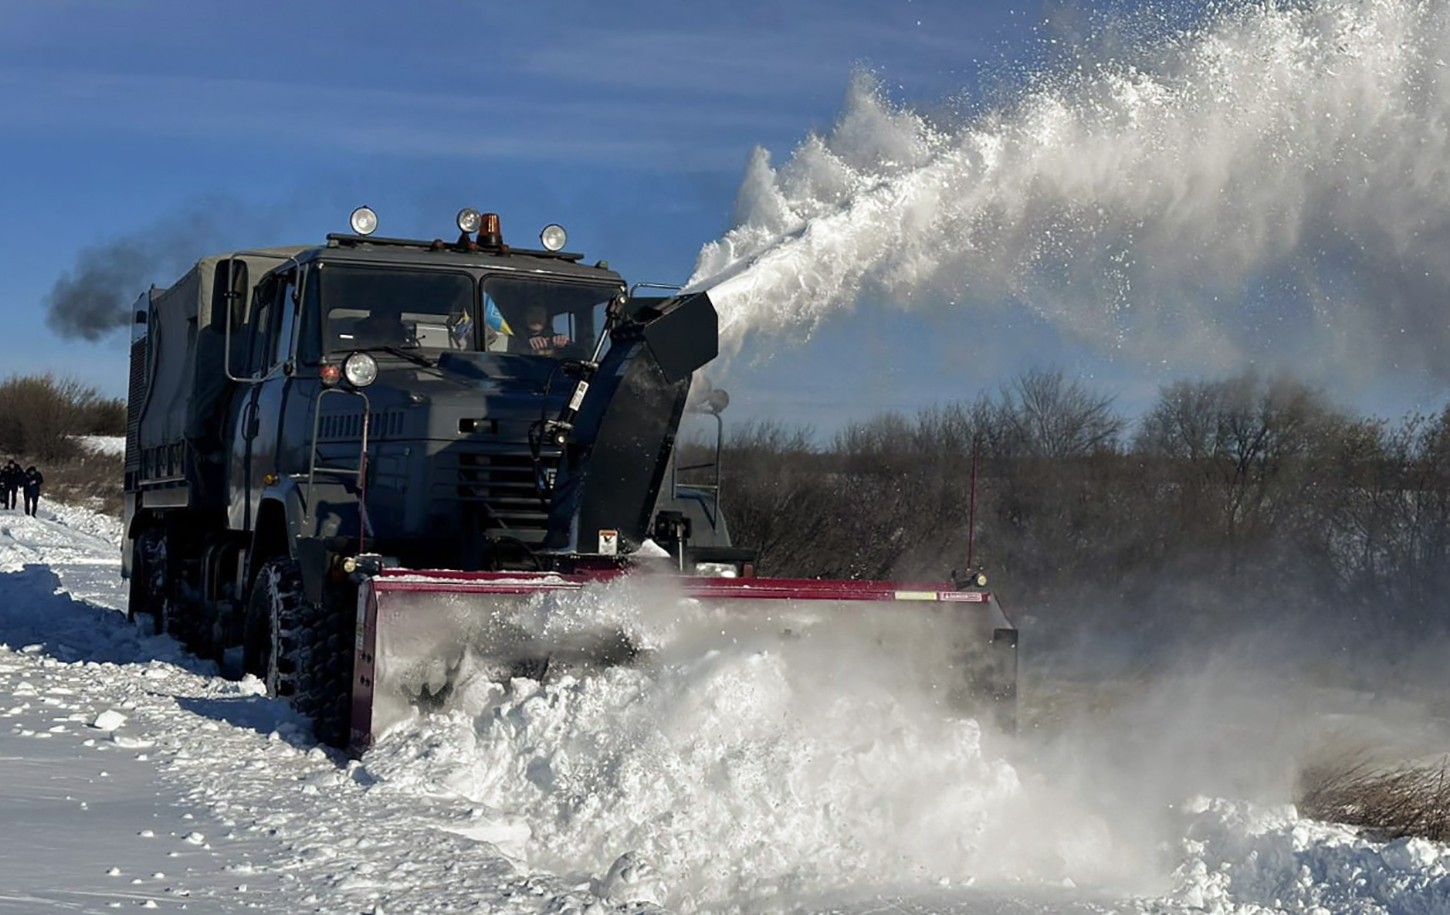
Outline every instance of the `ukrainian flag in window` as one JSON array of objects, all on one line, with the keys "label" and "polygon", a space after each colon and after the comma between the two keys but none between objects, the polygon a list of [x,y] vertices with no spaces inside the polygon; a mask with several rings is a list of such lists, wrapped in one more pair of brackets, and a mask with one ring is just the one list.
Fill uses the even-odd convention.
[{"label": "ukrainian flag in window", "polygon": [[512,334],[510,327],[495,303],[492,299],[486,296],[485,320],[487,326],[498,332],[505,334]]}]

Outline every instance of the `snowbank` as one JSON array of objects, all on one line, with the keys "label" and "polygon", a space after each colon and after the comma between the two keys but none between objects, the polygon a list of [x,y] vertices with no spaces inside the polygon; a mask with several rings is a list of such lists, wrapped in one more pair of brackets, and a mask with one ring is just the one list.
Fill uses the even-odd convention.
[{"label": "snowbank", "polygon": [[87,435],[85,436],[75,436],[76,440],[85,448],[96,453],[108,455],[124,455],[126,440],[124,436],[99,436]]}]

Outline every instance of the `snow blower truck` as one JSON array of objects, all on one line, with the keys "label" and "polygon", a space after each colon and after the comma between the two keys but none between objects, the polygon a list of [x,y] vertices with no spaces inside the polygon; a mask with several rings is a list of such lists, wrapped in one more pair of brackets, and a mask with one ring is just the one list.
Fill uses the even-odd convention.
[{"label": "snow blower truck", "polygon": [[497,214],[462,210],[457,241],[379,238],[375,212],[359,207],[350,233],[329,234],[322,245],[240,251],[205,257],[168,289],[150,288],[137,302],[132,336],[125,469],[123,575],[129,579],[129,616],[153,632],[169,634],[231,676],[254,675],[311,721],[318,740],[361,754],[393,722],[465,699],[472,685],[521,676],[541,679],[578,667],[648,663],[661,636],[691,624],[714,637],[829,638],[850,627],[878,644],[883,667],[910,670],[937,702],[1014,722],[1017,633],[978,574],[958,584],[755,578],[753,551],[732,544],[719,503],[718,436],[715,484],[681,485],[674,470],[676,436],[689,410],[717,417],[727,397],[691,380],[718,354],[717,315],[707,293],[627,284],[609,265],[566,252],[563,228],[546,226],[537,249],[506,245]]}]

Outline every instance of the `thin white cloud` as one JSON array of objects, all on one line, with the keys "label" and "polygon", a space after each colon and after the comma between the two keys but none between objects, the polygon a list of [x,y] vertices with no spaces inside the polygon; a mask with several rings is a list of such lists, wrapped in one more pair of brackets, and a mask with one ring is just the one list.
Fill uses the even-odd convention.
[{"label": "thin white cloud", "polygon": [[[697,97],[749,99],[765,104],[784,95],[817,92],[838,93],[852,70],[862,66],[885,66],[889,60],[894,82],[903,86],[947,84],[949,91],[960,88],[946,68],[968,64],[974,55],[984,53],[988,47],[977,35],[933,31],[923,26],[895,27],[876,20],[822,15],[807,29],[794,22],[790,28],[719,29],[602,29],[572,34],[565,40],[522,55],[517,66],[537,77],[573,83],[592,83],[660,95],[689,94]],[[965,22],[954,25],[965,31]]]},{"label": "thin white cloud", "polygon": [[[276,141],[353,151],[427,157],[527,157],[549,161],[633,162],[686,169],[740,168],[739,149],[723,150],[728,133],[741,129],[786,130],[790,120],[678,101],[609,97],[600,101],[459,91],[419,91],[291,84],[248,79],[84,73],[78,71],[0,68],[0,134],[14,136],[56,130],[135,132],[235,142]],[[290,116],[258,118],[250,114],[270,107],[294,113]]]}]

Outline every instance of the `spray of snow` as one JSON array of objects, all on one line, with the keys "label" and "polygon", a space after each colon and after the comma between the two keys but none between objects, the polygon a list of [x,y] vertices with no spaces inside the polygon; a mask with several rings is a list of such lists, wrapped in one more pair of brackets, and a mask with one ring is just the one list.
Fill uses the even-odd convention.
[{"label": "spray of snow", "polygon": [[736,352],[753,329],[764,338],[787,326],[810,329],[864,298],[940,314],[959,314],[964,335],[985,310],[1012,304],[1116,359],[1217,372],[1252,360],[1309,374],[1367,376],[1393,368],[1450,377],[1442,352],[1450,343],[1442,302],[1450,271],[1443,256],[1450,233],[1450,179],[1444,154],[1450,130],[1450,7],[1421,0],[1323,0],[1313,3],[1227,4],[1195,29],[1131,51],[1131,61],[1088,64],[1039,82],[1011,108],[946,124],[890,103],[870,76],[857,78],[834,130],[807,138],[779,168],[757,150],[738,193],[734,229],[701,250],[691,287],[709,289],[720,310],[724,351]]},{"label": "spray of snow", "polygon": [[[852,606],[744,602],[749,606],[709,607],[669,593],[668,581],[644,577],[567,595],[541,595],[509,612],[482,612],[475,599],[467,611],[487,621],[485,641],[509,631],[568,645],[582,633],[622,631],[647,654],[632,664],[547,679],[475,680],[456,689],[452,716],[416,716],[389,734],[369,757],[369,771],[392,782],[438,784],[529,828],[529,841],[515,851],[533,869],[631,874],[648,900],[684,909],[719,908],[733,901],[810,893],[864,881],[969,883],[991,867],[985,856],[992,828],[1018,790],[1017,774],[1002,757],[988,751],[978,721],[951,714],[952,649],[941,626],[897,606],[857,603]],[[387,620],[457,619],[457,600],[409,596],[397,607],[379,609],[380,646]],[[391,679],[379,650],[379,689]]]}]

